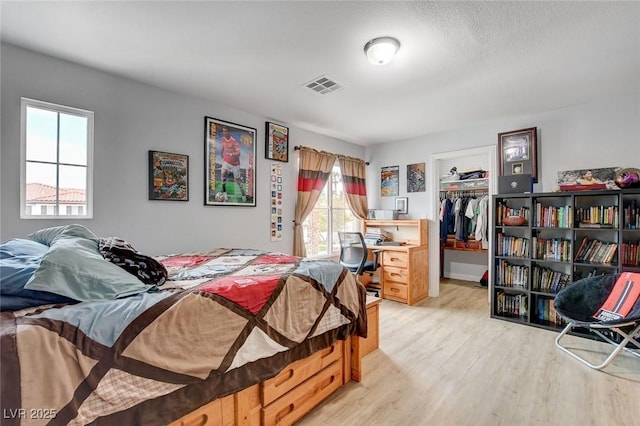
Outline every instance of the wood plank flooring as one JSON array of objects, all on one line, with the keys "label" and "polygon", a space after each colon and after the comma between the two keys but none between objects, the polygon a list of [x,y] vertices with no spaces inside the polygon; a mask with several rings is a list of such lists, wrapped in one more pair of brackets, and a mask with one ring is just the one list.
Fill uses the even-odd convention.
[{"label": "wood plank flooring", "polygon": [[[385,300],[380,305],[380,348],[363,359],[364,378],[361,383],[350,382],[305,416],[298,425],[482,425],[640,425],[640,359],[629,355],[619,355],[613,363],[601,372],[590,369],[558,350],[553,342],[558,333],[490,318],[486,288],[450,282],[442,283],[440,297],[426,299],[412,306]],[[592,355],[603,354],[603,344],[587,339],[569,337],[572,346],[587,350]]]}]

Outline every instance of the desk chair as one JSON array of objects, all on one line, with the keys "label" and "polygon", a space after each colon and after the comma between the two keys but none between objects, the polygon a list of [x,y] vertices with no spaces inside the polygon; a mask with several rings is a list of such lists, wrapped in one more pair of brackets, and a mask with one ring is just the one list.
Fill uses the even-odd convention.
[{"label": "desk chair", "polygon": [[[557,347],[584,364],[594,369],[599,370],[605,367],[623,350],[635,356],[640,357],[640,273],[623,272],[622,273],[597,276],[581,279],[566,287],[555,296],[554,306],[557,313],[568,323],[564,330],[558,335],[555,342]],[[610,354],[600,363],[596,364],[588,361],[561,342],[564,336],[575,328],[591,331],[612,346]]]},{"label": "desk chair", "polygon": [[[373,250],[373,261],[368,261],[368,250],[362,233],[358,232],[338,232],[341,248],[339,262],[357,276],[362,276],[365,272],[372,276],[379,266],[378,259],[379,250]],[[375,282],[370,282],[366,287],[367,291],[371,292],[377,297],[379,297],[380,287],[379,283]]]}]

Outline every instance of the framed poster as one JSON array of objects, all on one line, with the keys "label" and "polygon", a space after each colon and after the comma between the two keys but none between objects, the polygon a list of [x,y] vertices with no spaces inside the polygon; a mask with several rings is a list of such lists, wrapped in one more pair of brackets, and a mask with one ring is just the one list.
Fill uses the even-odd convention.
[{"label": "framed poster", "polygon": [[266,122],[265,151],[265,158],[267,159],[285,162],[288,162],[289,128],[270,122]]},{"label": "framed poster", "polygon": [[407,192],[425,192],[426,188],[425,173],[425,163],[419,163],[407,165]]},{"label": "framed poster", "polygon": [[187,155],[176,154],[149,150],[148,155],[148,162],[149,172],[148,176],[149,200],[178,201],[188,201],[189,197],[188,190],[188,168],[189,164]]},{"label": "framed poster", "polygon": [[399,174],[399,166],[387,166],[381,168],[381,196],[398,196]]},{"label": "framed poster", "polygon": [[256,154],[256,129],[242,125],[205,116],[205,205],[238,206],[246,206],[255,207],[255,168],[254,162]]},{"label": "framed poster", "polygon": [[518,130],[498,134],[499,172],[499,176],[509,176],[519,174],[531,174],[537,183],[537,127]]}]

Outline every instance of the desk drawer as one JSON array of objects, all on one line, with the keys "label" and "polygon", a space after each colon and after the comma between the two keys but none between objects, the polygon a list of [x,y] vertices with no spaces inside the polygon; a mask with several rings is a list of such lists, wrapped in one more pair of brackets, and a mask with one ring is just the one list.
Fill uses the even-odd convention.
[{"label": "desk drawer", "polygon": [[385,266],[383,270],[383,282],[389,281],[393,281],[405,284],[405,286],[408,282],[408,272],[406,268],[389,266]]},{"label": "desk drawer", "polygon": [[399,251],[385,250],[383,253],[383,258],[382,263],[385,267],[388,266],[394,266],[406,268],[409,262],[408,253],[404,251]]},{"label": "desk drawer", "polygon": [[388,298],[394,300],[406,302],[408,295],[408,289],[407,285],[399,282],[385,280],[383,292],[384,298]]}]

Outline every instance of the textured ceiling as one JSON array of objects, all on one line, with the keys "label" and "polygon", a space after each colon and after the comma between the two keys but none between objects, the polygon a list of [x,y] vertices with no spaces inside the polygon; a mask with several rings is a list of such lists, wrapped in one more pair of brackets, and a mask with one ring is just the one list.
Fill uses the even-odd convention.
[{"label": "textured ceiling", "polygon": [[[205,98],[284,123],[363,145],[400,140],[462,126],[497,117],[537,112],[578,104],[609,95],[640,90],[640,2],[370,2],[364,1],[212,2],[95,2],[24,2],[2,1],[0,13],[2,41],[183,93]],[[362,47],[371,37],[394,36],[402,45],[398,55],[390,65],[376,66],[367,63]],[[344,85],[344,89],[322,96],[305,88],[304,84],[323,74]]]}]

